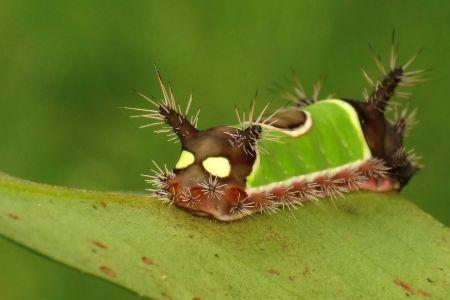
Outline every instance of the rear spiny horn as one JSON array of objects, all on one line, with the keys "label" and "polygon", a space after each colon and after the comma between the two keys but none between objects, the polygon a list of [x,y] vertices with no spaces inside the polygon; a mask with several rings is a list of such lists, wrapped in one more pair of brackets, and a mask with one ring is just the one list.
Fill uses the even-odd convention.
[{"label": "rear spiny horn", "polygon": [[149,97],[138,91],[135,91],[138,95],[152,104],[157,109],[150,109],[126,107],[123,108],[140,112],[144,112],[141,114],[130,116],[156,120],[154,122],[140,126],[142,128],[167,124],[169,126],[164,126],[154,131],[157,133],[164,133],[168,134],[170,140],[176,140],[175,134],[182,142],[189,139],[199,131],[196,128],[198,122],[198,118],[200,110],[188,120],[188,116],[192,102],[192,94],[191,94],[184,113],[181,109],[180,105],[176,103],[174,94],[171,86],[169,85],[168,90],[165,86],[159,71],[155,65],[157,76],[163,95],[163,99],[159,100],[154,97]]},{"label": "rear spiny horn", "polygon": [[369,75],[364,69],[362,71],[364,76],[373,89],[370,95],[365,88],[363,92],[363,98],[381,113],[385,112],[393,102],[389,100],[394,96],[401,98],[410,98],[411,93],[395,91],[397,87],[409,87],[425,80],[421,75],[428,70],[419,70],[406,72],[407,68],[412,64],[421,51],[420,50],[410,59],[403,65],[398,66],[398,43],[395,37],[395,32],[393,32],[392,37],[389,63],[386,69],[378,53],[377,55],[369,43],[369,47],[374,56],[374,60],[378,69],[383,76],[382,81],[377,81],[373,79]]}]

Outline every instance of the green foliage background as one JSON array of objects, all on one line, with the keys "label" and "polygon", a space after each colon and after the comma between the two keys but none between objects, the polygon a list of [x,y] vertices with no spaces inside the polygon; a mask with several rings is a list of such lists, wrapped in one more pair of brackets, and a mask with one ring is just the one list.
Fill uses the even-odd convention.
[{"label": "green foliage background", "polygon": [[[275,107],[283,103],[265,89],[280,81],[294,68],[304,84],[310,90],[316,79],[326,77],[323,95],[334,92],[337,96],[359,98],[365,84],[360,67],[375,71],[367,44],[371,44],[387,58],[391,32],[395,28],[400,38],[400,59],[407,60],[420,48],[425,48],[414,66],[434,69],[429,73],[430,81],[413,89],[412,106],[419,108],[420,123],[408,138],[408,145],[422,155],[425,168],[404,190],[405,196],[444,223],[450,225],[449,159],[450,145],[448,120],[450,85],[450,2],[444,1],[138,1],[22,1],[2,0],[0,6],[0,170],[22,178],[53,184],[101,190],[143,191],[144,183],[138,174],[148,172],[152,159],[172,165],[179,151],[179,146],[167,143],[164,136],[152,134],[151,129],[136,129],[140,122],[128,120],[128,112],[120,110],[119,106],[146,106],[134,93],[134,88],[159,97],[159,91],[154,75],[153,64],[157,63],[165,78],[172,82],[180,103],[185,103],[190,92],[194,94],[194,108],[202,108],[200,128],[235,122],[233,104],[246,108],[255,91],[259,90],[259,106],[272,99]],[[0,288],[2,299],[77,299],[77,292],[82,291],[86,299],[105,297],[112,299],[134,299],[138,297],[108,283],[82,275],[31,253],[4,240],[0,240]]]}]

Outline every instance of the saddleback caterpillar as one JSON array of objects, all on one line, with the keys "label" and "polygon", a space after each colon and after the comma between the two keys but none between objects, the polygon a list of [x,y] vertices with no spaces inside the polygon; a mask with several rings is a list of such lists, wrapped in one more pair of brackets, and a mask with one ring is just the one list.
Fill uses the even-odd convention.
[{"label": "saddleback caterpillar", "polygon": [[[394,97],[406,97],[408,93],[396,91],[398,87],[410,86],[422,80],[420,76],[423,70],[409,72],[408,68],[414,60],[416,55],[402,65],[398,65],[395,43],[393,43],[389,65],[385,67],[377,55],[374,59],[383,78],[379,81],[373,80],[363,69],[363,74],[372,86],[372,93],[363,92],[364,101],[342,98],[318,100],[318,87],[312,97],[307,97],[302,87],[298,82],[282,96],[289,99],[291,104],[266,115],[268,105],[255,117],[254,100],[247,115],[237,113],[240,123],[236,126],[219,126],[203,130],[197,129],[198,113],[188,118],[192,100],[191,96],[184,112],[176,102],[172,89],[165,86],[158,71],[157,75],[162,92],[162,101],[139,94],[155,107],[151,109],[130,108],[143,113],[137,116],[155,121],[142,127],[163,126],[155,131],[168,134],[171,140],[179,140],[181,144],[181,154],[173,170],[156,166],[152,175],[146,175],[146,181],[155,187],[151,190],[157,198],[201,216],[210,216],[223,221],[236,220],[255,213],[272,212],[296,207],[308,201],[317,201],[322,198],[335,198],[351,191],[364,190],[379,192],[401,189],[420,168],[416,154],[403,148],[403,141],[414,121],[415,111],[410,112],[389,100]],[[392,110],[393,119],[388,119],[385,114]]]}]

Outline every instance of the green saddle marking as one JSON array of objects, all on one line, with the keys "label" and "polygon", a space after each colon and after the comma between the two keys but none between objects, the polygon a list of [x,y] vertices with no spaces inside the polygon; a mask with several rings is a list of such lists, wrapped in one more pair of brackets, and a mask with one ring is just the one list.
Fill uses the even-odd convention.
[{"label": "green saddle marking", "polygon": [[[298,137],[292,137],[278,130],[272,130],[271,134],[280,138],[280,143],[262,140],[258,144],[263,148],[269,153],[259,153],[252,172],[247,179],[247,187],[250,188],[263,186],[272,183],[286,180],[290,178],[335,168],[372,157],[371,153],[364,137],[357,113],[351,105],[341,100],[324,100],[301,109],[311,114],[312,125],[309,131]],[[271,128],[265,127],[263,131]]]}]

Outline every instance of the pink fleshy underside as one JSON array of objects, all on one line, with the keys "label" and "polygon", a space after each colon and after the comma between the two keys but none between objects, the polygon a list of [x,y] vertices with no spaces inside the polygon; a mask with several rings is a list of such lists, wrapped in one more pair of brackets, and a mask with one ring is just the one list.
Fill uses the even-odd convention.
[{"label": "pink fleshy underside", "polygon": [[323,173],[313,178],[295,180],[287,185],[280,183],[280,185],[272,185],[266,189],[258,189],[248,193],[243,190],[233,187],[223,188],[215,198],[204,194],[199,187],[190,187],[186,195],[186,190],[174,178],[168,185],[167,191],[170,191],[172,201],[178,206],[198,214],[209,215],[224,221],[239,219],[247,215],[260,212],[274,212],[281,209],[300,206],[309,201],[317,201],[323,198],[336,199],[346,193],[359,190],[364,190],[378,192],[384,192],[399,189],[398,183],[389,177],[388,169],[380,159],[372,158],[356,166],[343,169],[333,174]]}]

